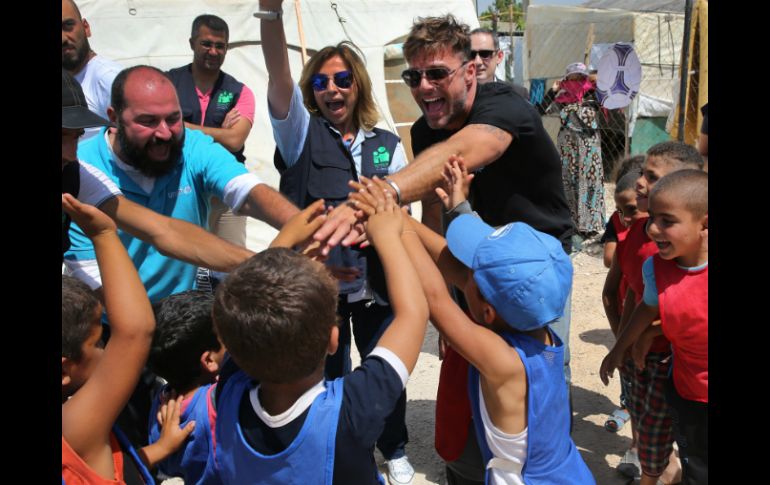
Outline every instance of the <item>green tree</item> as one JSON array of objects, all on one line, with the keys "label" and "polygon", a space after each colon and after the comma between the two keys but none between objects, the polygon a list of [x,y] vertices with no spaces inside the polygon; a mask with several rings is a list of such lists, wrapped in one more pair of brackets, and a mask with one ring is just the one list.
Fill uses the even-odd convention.
[{"label": "green tree", "polygon": [[491,5],[479,16],[480,20],[491,20],[493,25],[493,30],[497,31],[497,21],[508,22],[514,22],[518,31],[524,30],[524,18],[521,3],[514,0],[495,0],[494,4]]}]

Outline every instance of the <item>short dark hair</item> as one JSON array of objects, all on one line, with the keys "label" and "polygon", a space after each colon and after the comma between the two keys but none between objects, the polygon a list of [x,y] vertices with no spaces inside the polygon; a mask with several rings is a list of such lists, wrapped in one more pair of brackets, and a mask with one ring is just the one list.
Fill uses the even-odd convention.
[{"label": "short dark hair", "polygon": [[227,23],[221,18],[215,15],[209,14],[202,14],[195,18],[192,24],[191,33],[191,38],[196,38],[201,26],[205,26],[215,32],[223,32],[226,42],[229,38],[229,28]]},{"label": "short dark hair", "polygon": [[78,20],[82,20],[82,15],[77,4],[73,1],[75,0],[67,0],[74,9],[77,16]]},{"label": "short dark hair", "polygon": [[703,158],[695,147],[678,141],[665,141],[652,146],[646,152],[647,156],[654,156],[666,159],[668,163],[675,163],[702,171],[704,163]]},{"label": "short dark hair", "polygon": [[167,74],[161,70],[155,67],[147,65],[137,65],[123,69],[123,70],[118,73],[113,82],[111,89],[111,106],[115,111],[119,119],[126,106],[125,95],[125,85],[129,76],[135,71],[142,69],[153,71],[159,74],[171,82],[171,81]]},{"label": "short dark hair", "polygon": [[620,178],[617,183],[615,189],[615,195],[619,194],[628,190],[635,190],[636,181],[638,180],[642,173],[641,171],[637,172],[633,171],[630,171]]},{"label": "short dark hair", "polygon": [[437,54],[448,48],[454,53],[462,53],[465,61],[469,60],[471,47],[470,36],[470,29],[467,25],[459,22],[452,14],[440,17],[420,17],[413,25],[403,46],[404,57],[408,62],[419,54]]},{"label": "short dark hair", "polygon": [[708,174],[702,170],[692,169],[683,169],[668,174],[659,179],[650,192],[650,199],[664,195],[672,197],[678,202],[681,202],[686,210],[696,218],[702,217],[708,214]]},{"label": "short dark hair", "polygon": [[487,34],[491,36],[493,40],[495,52],[500,49],[499,43],[499,39],[493,30],[487,28],[479,27],[469,32],[471,37],[476,34]]},{"label": "short dark hair", "polygon": [[286,248],[270,248],[246,260],[219,285],[216,291],[213,313],[215,328],[233,360],[249,376],[260,381],[279,383],[291,383],[310,375],[323,364],[329,342],[330,330],[337,322],[337,283],[323,265]]},{"label": "short dark hair", "polygon": [[152,305],[157,323],[148,358],[148,367],[154,372],[168,381],[170,386],[178,392],[186,392],[196,384],[201,376],[200,357],[205,351],[217,351],[222,348],[214,331],[211,313],[214,297],[209,291],[191,290],[169,296]]},{"label": "short dark hair", "polygon": [[62,356],[77,362],[82,358],[82,346],[93,330],[94,322],[94,314],[100,303],[94,291],[89,288],[86,284],[75,278],[67,275],[62,275]]},{"label": "short dark hair", "polygon": [[623,177],[629,172],[633,172],[637,174],[637,179],[642,173],[642,166],[644,165],[645,155],[634,155],[624,159],[616,165],[611,178],[618,184]]}]

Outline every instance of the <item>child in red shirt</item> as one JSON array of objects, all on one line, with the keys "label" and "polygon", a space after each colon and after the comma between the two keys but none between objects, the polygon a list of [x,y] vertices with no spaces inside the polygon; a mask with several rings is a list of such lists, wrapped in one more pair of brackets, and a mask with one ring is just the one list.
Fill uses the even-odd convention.
[{"label": "child in red shirt", "polygon": [[[683,464],[683,483],[707,483],[708,477],[708,211],[708,175],[700,170],[682,170],[663,177],[650,194],[650,221],[647,227],[647,233],[659,249],[659,253],[647,259],[643,267],[645,287],[643,300],[634,311],[629,324],[602,365],[602,378],[621,364],[623,353],[633,344],[633,357],[637,368],[644,366],[645,354],[655,336],[664,335],[671,343],[673,351],[672,375],[668,382],[666,397],[674,420],[674,431]],[[650,325],[659,313],[661,318],[661,326]]]},{"label": "child in red shirt", "polygon": [[[627,158],[619,165],[615,179],[616,183],[614,197],[617,210],[613,214],[606,226],[606,230],[601,240],[604,245],[604,265],[613,269],[607,273],[604,289],[603,302],[613,334],[615,334],[622,310],[622,304],[628,287],[628,283],[619,268],[619,264],[611,265],[617,249],[623,246],[630,227],[639,218],[646,216],[646,212],[641,211],[637,208],[635,187],[636,181],[641,174],[641,167],[644,161],[644,155]],[[621,375],[621,386],[620,407],[611,414],[605,423],[605,429],[611,432],[618,432],[630,418],[626,405],[626,399],[630,391],[630,382]],[[633,441],[630,448],[635,455],[636,451],[635,433],[632,428]]]},{"label": "child in red shirt", "polygon": [[[665,396],[665,388],[670,368],[670,344],[662,334],[652,339],[643,370],[635,369],[630,357],[624,358],[622,352],[619,357],[624,372],[632,382],[631,396],[627,399],[632,422],[637,432],[638,457],[641,468],[641,485],[654,485],[666,469],[673,447],[673,428]],[[623,247],[616,252],[616,259],[621,272],[627,279],[629,285],[623,305],[623,311],[617,327],[616,335],[622,334],[636,305],[641,301],[644,288],[642,277],[642,266],[645,260],[659,251],[656,245],[647,235],[645,229],[648,218],[641,218],[632,225]],[[668,141],[653,146],[647,152],[642,175],[636,182],[637,208],[646,211],[650,192],[658,180],[669,173],[689,168],[702,170],[703,160],[695,148],[680,142]],[[601,375],[603,382],[607,383],[606,358],[602,365]]]}]

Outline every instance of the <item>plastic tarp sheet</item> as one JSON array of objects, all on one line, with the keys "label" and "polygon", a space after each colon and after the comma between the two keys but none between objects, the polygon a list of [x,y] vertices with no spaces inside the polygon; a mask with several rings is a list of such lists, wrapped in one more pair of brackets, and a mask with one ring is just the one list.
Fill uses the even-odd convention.
[{"label": "plastic tarp sheet", "polygon": [[593,46],[618,42],[632,42],[644,70],[640,92],[641,98],[654,99],[658,103],[640,102],[637,116],[665,116],[669,113],[661,114],[661,102],[673,105],[672,90],[678,76],[677,67],[679,62],[684,20],[684,15],[667,12],[633,12],[621,10],[604,10],[576,7],[539,5],[530,5],[527,14],[527,47],[529,51],[528,73],[530,78],[548,78],[547,84],[562,77],[566,65],[572,62],[581,61]]}]

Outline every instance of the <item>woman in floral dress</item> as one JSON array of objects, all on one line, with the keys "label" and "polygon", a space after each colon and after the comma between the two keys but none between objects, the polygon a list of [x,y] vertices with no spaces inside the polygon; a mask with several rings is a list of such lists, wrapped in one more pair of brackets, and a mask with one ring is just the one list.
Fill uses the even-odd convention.
[{"label": "woman in floral dress", "polygon": [[604,177],[601,150],[601,141],[596,118],[600,110],[593,93],[595,86],[589,79],[587,67],[582,63],[573,63],[567,66],[565,78],[558,84],[558,92],[554,100],[560,111],[561,125],[557,140],[562,162],[562,176],[567,199],[578,234],[583,239],[593,236],[603,231],[605,224],[605,209],[603,179]]}]

